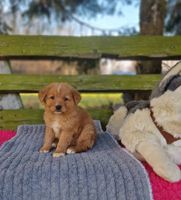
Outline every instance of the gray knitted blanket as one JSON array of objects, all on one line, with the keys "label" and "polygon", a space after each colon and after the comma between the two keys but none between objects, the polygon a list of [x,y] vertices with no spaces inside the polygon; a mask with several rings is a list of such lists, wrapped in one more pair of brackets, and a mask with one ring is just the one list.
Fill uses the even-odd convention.
[{"label": "gray knitted blanket", "polygon": [[52,157],[52,153],[39,153],[38,151],[42,144],[44,131],[45,127],[42,125],[26,125],[18,127],[17,134],[14,138],[4,144],[0,149],[0,200],[148,200],[152,199],[150,185],[146,173],[140,163],[137,161],[124,150],[122,150],[110,134],[102,132],[98,120],[96,123],[98,135],[96,144],[92,149],[87,152],[78,154],[67,155],[63,157],[55,158]]}]

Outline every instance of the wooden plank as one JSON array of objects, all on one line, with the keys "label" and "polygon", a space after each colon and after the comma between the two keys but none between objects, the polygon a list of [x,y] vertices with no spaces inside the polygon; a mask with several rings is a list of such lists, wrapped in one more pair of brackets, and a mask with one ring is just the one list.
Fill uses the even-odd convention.
[{"label": "wooden plank", "polygon": [[126,75],[122,76],[118,75],[87,75],[69,76],[43,75],[17,75],[0,75],[0,93],[15,92],[24,92],[22,93],[31,92],[36,92],[40,90],[44,86],[52,82],[67,82],[71,84],[75,87],[82,92],[87,92],[85,91],[94,92],[100,92],[98,91],[106,92],[110,92],[134,90],[152,90],[153,88],[160,78],[160,75],[140,75],[130,76]]},{"label": "wooden plank", "polygon": [[11,129],[15,130],[18,125],[27,124],[34,124],[43,123],[43,110],[39,110],[23,109],[19,109],[17,110],[6,110],[0,111],[0,129],[7,130],[7,129]]},{"label": "wooden plank", "polygon": [[14,36],[0,35],[0,58],[3,59],[12,58],[16,59],[23,58],[28,58],[41,59],[46,57],[49,58],[56,58],[58,59],[67,57],[70,58],[99,58],[103,57],[107,58],[136,59],[154,59],[152,58],[176,59],[181,58],[181,36],[168,37],[158,36],[133,36],[129,37],[101,36],[81,37],[65,36]]},{"label": "wooden plank", "polygon": [[[21,109],[19,110],[6,110],[0,111],[0,129],[6,130],[11,129],[15,130],[18,125],[27,124],[42,124],[43,122],[43,110],[22,109]],[[112,114],[112,111],[107,109],[96,109],[91,108],[93,109],[88,109],[88,112],[92,115],[93,119],[99,119],[102,123],[104,127],[106,125],[109,118]]]}]

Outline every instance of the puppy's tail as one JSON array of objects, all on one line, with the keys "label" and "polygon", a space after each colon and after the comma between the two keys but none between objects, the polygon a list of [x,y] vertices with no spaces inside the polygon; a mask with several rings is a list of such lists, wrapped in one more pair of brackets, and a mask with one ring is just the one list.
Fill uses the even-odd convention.
[{"label": "puppy's tail", "polygon": [[127,115],[128,111],[127,107],[126,106],[122,106],[117,110],[116,110],[112,116],[110,118],[108,123],[106,127],[106,131],[112,134],[117,139],[119,139],[119,131]]}]

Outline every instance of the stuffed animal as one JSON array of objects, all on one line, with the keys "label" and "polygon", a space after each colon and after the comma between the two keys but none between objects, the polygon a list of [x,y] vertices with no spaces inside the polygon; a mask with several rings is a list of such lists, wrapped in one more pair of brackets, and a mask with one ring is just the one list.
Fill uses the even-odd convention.
[{"label": "stuffed animal", "polygon": [[152,92],[149,101],[134,101],[120,107],[111,117],[107,125],[107,130],[117,137],[125,147],[129,151],[134,154],[137,158],[146,160],[157,174],[169,182],[178,182],[181,178],[181,172],[177,164],[181,164],[181,62],[180,62],[171,68]]}]

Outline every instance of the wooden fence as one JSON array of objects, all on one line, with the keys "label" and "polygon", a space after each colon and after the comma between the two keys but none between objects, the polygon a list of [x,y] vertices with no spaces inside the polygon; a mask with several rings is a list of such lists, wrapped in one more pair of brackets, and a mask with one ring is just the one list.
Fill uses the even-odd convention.
[{"label": "wooden fence", "polygon": [[[170,37],[154,36],[115,37],[98,37],[94,36],[90,37],[79,37],[45,36],[0,36],[0,60],[4,60],[19,59],[17,60],[32,59],[38,60],[41,59],[80,59],[84,58],[95,59],[103,58],[126,59],[148,60],[161,59],[167,60],[174,59],[181,59],[181,36]],[[80,91],[83,92],[112,92],[135,91],[146,91],[151,90],[160,78],[160,75],[137,75],[133,76],[107,75],[77,75],[73,76],[57,75],[30,75],[0,74],[0,93],[32,93],[36,92],[44,86],[51,82],[57,82],[65,81],[70,83]],[[20,124],[34,124],[42,122],[42,110],[21,109],[17,110],[0,110],[0,129],[15,129]],[[92,109],[88,111],[92,114],[93,118],[107,121],[111,113],[109,110],[94,110]]]}]

